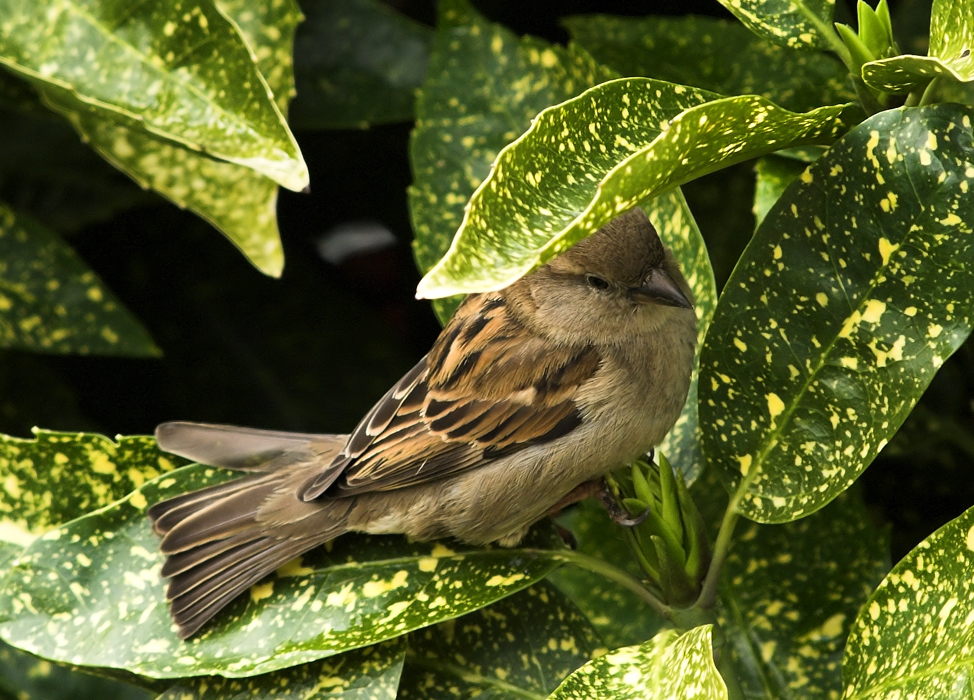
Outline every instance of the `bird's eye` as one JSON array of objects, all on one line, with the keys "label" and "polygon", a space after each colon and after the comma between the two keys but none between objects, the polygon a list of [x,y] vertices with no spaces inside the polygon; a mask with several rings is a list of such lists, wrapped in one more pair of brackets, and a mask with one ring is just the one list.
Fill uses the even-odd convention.
[{"label": "bird's eye", "polygon": [[609,288],[609,283],[604,279],[595,275],[588,274],[590,275],[586,275],[586,280],[589,286],[594,289],[601,290],[605,290]]}]

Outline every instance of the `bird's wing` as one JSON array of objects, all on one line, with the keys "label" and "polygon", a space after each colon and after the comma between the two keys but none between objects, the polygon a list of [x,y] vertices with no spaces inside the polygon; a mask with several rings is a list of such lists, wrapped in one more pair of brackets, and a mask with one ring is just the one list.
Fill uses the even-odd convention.
[{"label": "bird's wing", "polygon": [[397,383],[360,422],[343,449],[320,475],[309,481],[299,494],[307,501],[324,494],[335,497],[395,489],[439,479],[478,466],[531,445],[547,442],[566,435],[583,422],[575,396],[579,387],[595,373],[602,358],[593,347],[561,347],[531,333],[509,313],[503,296],[486,294],[468,298],[436,342],[431,352]]}]

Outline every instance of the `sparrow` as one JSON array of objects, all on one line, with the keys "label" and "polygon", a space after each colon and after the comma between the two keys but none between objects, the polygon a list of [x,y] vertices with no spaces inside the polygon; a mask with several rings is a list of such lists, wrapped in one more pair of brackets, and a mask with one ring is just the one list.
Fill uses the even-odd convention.
[{"label": "sparrow", "polygon": [[376,403],[350,435],[306,434],[184,422],[162,423],[154,433],[161,449],[208,465],[247,472],[246,476],[154,504],[147,512],[167,558],[160,574],[171,579],[166,593],[180,638],[187,639],[237,596],[290,560],[344,533],[403,534],[420,541],[451,537],[472,545],[515,546],[531,525],[599,479],[657,446],[676,421],[688,394],[697,334],[690,287],[643,211],[635,207],[557,257],[502,290],[468,295],[427,354]]}]

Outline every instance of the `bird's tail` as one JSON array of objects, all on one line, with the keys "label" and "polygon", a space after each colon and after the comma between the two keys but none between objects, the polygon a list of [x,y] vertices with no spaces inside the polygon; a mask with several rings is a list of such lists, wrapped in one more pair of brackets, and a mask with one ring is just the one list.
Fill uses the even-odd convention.
[{"label": "bird's tail", "polygon": [[162,537],[161,550],[168,556],[161,574],[171,579],[167,592],[172,616],[183,639],[188,638],[232,600],[291,559],[345,532],[349,500],[306,503],[297,496],[299,487],[315,476],[344,445],[345,436],[305,435],[186,423],[167,423],[156,431],[160,448],[204,463],[254,472],[247,476],[175,497],[152,506],[148,513],[156,533]]}]

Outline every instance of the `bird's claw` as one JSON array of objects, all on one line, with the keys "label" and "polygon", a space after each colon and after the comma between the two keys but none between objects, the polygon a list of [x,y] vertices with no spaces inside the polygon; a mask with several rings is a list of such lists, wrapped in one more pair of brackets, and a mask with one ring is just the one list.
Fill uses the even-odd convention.
[{"label": "bird's claw", "polygon": [[626,527],[634,527],[640,525],[648,516],[650,512],[649,506],[641,515],[633,517],[621,507],[609,487],[607,482],[603,481],[602,486],[597,495],[600,501],[610,517],[617,524]]}]

